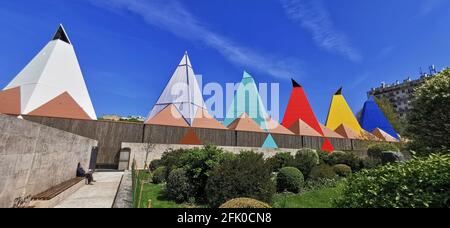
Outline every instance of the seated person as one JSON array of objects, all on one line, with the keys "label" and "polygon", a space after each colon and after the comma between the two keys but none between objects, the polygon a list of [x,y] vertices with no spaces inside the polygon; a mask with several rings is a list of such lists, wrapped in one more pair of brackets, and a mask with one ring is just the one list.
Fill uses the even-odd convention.
[{"label": "seated person", "polygon": [[77,171],[76,176],[79,177],[83,177],[87,179],[88,180],[88,184],[91,185],[93,181],[94,182],[95,182],[93,178],[93,176],[92,172],[85,173],[87,172],[82,168],[81,163],[78,163]]}]

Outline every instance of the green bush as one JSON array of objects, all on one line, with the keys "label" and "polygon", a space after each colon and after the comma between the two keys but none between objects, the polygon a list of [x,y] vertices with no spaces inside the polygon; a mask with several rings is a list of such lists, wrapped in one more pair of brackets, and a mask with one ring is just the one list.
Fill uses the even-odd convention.
[{"label": "green bush", "polygon": [[398,152],[399,150],[399,148],[393,144],[385,143],[379,143],[375,144],[369,145],[368,150],[368,155],[369,157],[381,159],[382,155],[382,152],[392,151],[394,152]]},{"label": "green bush", "polygon": [[162,165],[162,160],[154,160],[150,162],[149,166],[149,170],[152,172],[154,171]]},{"label": "green bush", "polygon": [[288,152],[284,152],[282,153],[278,153],[274,156],[267,159],[266,163],[269,165],[272,172],[278,172],[281,168],[289,166],[293,164],[294,162],[294,157]]},{"label": "green bush", "polygon": [[327,164],[333,166],[339,164],[343,164],[347,165],[351,167],[353,171],[359,171],[361,168],[361,159],[357,156],[356,155],[349,152],[336,151],[329,155],[327,160]]},{"label": "green bush", "polygon": [[339,176],[343,177],[347,177],[351,175],[352,173],[352,169],[348,165],[342,164],[338,164],[334,166],[333,165],[333,169],[335,173]]},{"label": "green bush", "polygon": [[313,181],[315,181],[323,179],[335,179],[337,176],[332,167],[326,164],[320,164],[319,166],[313,167],[309,175],[309,179]]},{"label": "green bush", "polygon": [[185,170],[181,168],[180,168],[173,170],[170,174],[168,180],[167,178],[166,193],[168,198],[173,200],[179,203],[187,202],[191,196],[192,192],[192,187],[190,183]]},{"label": "green bush", "polygon": [[162,166],[166,167],[165,174],[165,179],[167,179],[173,169],[180,168],[181,159],[182,155],[186,153],[189,150],[181,149],[176,150],[170,149],[163,153],[161,160],[161,166]]},{"label": "green bush", "polygon": [[295,156],[294,164],[293,166],[297,168],[301,171],[303,175],[308,176],[311,171],[312,168],[320,164],[319,156],[315,150],[309,149],[302,149],[297,152]]},{"label": "green bush", "polygon": [[259,200],[264,202],[271,203],[273,197],[276,191],[276,187],[274,182],[272,179],[272,173],[265,161],[262,154],[258,154],[253,152],[243,152],[234,159],[225,161],[211,172],[208,179],[206,187],[206,193],[208,205],[212,207],[217,207],[231,199],[242,197],[247,197]]},{"label": "green bush", "polygon": [[232,160],[236,157],[233,154],[225,152],[217,147],[213,146],[206,146],[200,149],[198,148],[190,150],[183,154],[180,160],[179,167],[185,169],[188,178],[193,187],[194,195],[199,202],[204,203],[205,199],[205,189],[210,172],[217,166],[225,161]]},{"label": "green bush", "polygon": [[372,169],[378,167],[382,165],[382,160],[380,158],[368,157],[364,159],[363,159],[361,163],[361,168],[368,169]]},{"label": "green bush", "polygon": [[304,184],[304,177],[301,171],[296,168],[292,167],[286,167],[281,169],[277,175],[277,191],[281,193],[282,192],[286,191],[294,193],[299,193]]},{"label": "green bush", "polygon": [[450,155],[431,155],[425,158],[415,158],[410,161],[398,164],[387,165],[374,169],[368,170],[364,170],[352,176],[347,182],[343,192],[342,197],[335,201],[335,206],[341,208],[438,208],[450,206],[449,198],[450,194]]},{"label": "green bush", "polygon": [[227,202],[220,206],[220,208],[227,209],[266,209],[271,208],[271,206],[263,202],[256,200],[248,198],[236,198],[238,199],[233,199]]},{"label": "green bush", "polygon": [[152,182],[155,184],[159,184],[162,183],[166,181],[166,167],[162,166],[158,168],[153,172]]}]

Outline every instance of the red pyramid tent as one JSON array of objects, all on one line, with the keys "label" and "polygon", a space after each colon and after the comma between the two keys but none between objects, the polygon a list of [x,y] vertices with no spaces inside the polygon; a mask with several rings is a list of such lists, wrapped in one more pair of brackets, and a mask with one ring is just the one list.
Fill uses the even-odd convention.
[{"label": "red pyramid tent", "polygon": [[[325,137],[324,133],[315,115],[307,97],[303,87],[298,84],[295,80],[292,80],[293,86],[294,87],[288,104],[282,124],[286,128],[290,129],[292,125],[301,120],[311,127],[321,135]],[[321,149],[328,152],[333,152],[334,148],[328,139],[326,139]]]}]

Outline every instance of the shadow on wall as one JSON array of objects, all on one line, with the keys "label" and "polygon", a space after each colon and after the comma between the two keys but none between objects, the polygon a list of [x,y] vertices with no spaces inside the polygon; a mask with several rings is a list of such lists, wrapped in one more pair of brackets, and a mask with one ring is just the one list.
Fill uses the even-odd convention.
[{"label": "shadow on wall", "polygon": [[25,205],[31,196],[38,194],[54,186],[71,179],[76,176],[76,168],[79,161],[85,167],[89,167],[92,148],[97,146],[97,141],[52,128],[13,117],[0,114],[0,208],[5,208]]}]

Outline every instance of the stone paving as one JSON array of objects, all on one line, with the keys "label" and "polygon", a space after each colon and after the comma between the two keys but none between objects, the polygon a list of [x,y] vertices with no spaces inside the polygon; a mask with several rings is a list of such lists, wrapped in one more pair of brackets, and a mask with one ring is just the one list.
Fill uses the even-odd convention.
[{"label": "stone paving", "polygon": [[84,186],[79,190],[62,202],[54,208],[111,208],[114,202],[119,185],[123,175],[123,172],[98,172],[94,174],[94,179],[97,181],[92,185],[88,185]]}]

